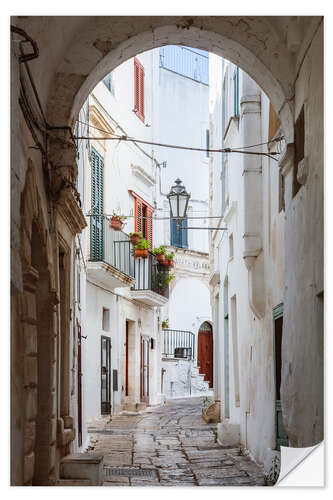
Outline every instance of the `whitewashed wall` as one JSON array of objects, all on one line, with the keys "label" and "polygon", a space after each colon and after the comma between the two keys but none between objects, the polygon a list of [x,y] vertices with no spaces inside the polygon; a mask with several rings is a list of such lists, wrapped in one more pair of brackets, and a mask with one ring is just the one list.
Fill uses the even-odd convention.
[{"label": "whitewashed wall", "polygon": [[[277,162],[271,159],[246,155],[229,154],[225,156],[226,172],[226,192],[227,204],[222,222],[227,231],[213,233],[211,241],[211,260],[215,255],[215,263],[211,262],[211,290],[215,321],[218,325],[218,349],[217,358],[219,362],[216,373],[218,380],[216,398],[221,400],[222,422],[219,426],[219,438],[222,443],[231,436],[235,441],[240,431],[240,442],[261,462],[269,464],[275,444],[275,395],[273,345],[273,307],[283,302],[284,260],[284,212],[279,210],[279,179]],[[211,88],[211,125],[213,132],[213,141],[216,146],[221,140],[221,122],[223,77],[227,94],[226,122],[229,126],[225,139],[224,147],[238,147],[268,141],[269,102],[266,96],[246,74],[239,71],[240,118],[233,118],[233,81],[234,65],[211,55],[211,74],[216,76],[216,86]],[[260,234],[261,251],[255,261],[251,277],[244,261],[247,249],[244,236],[248,231],[246,215],[249,211]],[[217,210],[221,205],[221,158],[211,157],[211,168],[210,187],[212,196],[210,211]],[[224,286],[228,287],[229,339],[228,353],[225,352],[225,311]],[[253,188],[244,177],[244,170],[255,167],[259,176]],[[229,357],[228,382],[226,377],[225,362]],[[226,397],[229,401],[229,415],[226,415]],[[263,311],[261,315],[256,314],[263,301]],[[259,204],[257,192],[259,182],[261,186]],[[230,248],[230,235],[233,239],[233,253]]]}]

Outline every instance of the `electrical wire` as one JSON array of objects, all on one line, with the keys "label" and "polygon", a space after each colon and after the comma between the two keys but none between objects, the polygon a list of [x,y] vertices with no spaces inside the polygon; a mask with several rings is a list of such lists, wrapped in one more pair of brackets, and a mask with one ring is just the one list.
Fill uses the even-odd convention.
[{"label": "electrical wire", "polygon": [[[119,135],[113,134],[113,136],[103,137],[98,138],[94,137],[94,139],[101,140],[120,140],[127,141],[137,143],[141,143],[149,145],[153,145],[163,147],[178,149],[190,150],[204,152],[213,152],[234,153],[238,153],[258,155],[262,155],[267,156],[277,161],[273,156],[280,154],[277,152],[266,153],[264,152],[246,152],[241,150],[270,144],[271,143],[282,141],[285,138],[282,136],[269,141],[257,144],[247,146],[232,148],[213,149],[201,148],[197,148],[186,146],[173,145],[153,142],[136,139],[126,135]],[[95,126],[90,126],[93,128],[102,132],[110,134],[107,131]],[[75,139],[90,139],[84,136],[80,136]]]}]

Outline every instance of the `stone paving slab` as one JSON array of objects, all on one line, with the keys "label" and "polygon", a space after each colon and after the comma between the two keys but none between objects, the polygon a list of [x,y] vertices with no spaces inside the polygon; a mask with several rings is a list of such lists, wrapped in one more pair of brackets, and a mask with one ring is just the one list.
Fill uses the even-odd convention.
[{"label": "stone paving slab", "polygon": [[[247,486],[264,484],[263,470],[246,456],[239,455],[239,448],[221,447],[216,441],[215,432],[216,424],[205,424],[201,416],[202,398],[185,398],[187,399],[167,401],[164,406],[152,408],[133,414],[129,413],[111,418],[102,418],[90,423],[91,444],[88,451],[93,453],[97,451],[104,453],[104,465],[118,469],[126,468],[128,476],[118,476],[116,472],[111,476],[105,476],[104,486],[144,487],[151,486],[182,486],[186,487],[201,486]],[[154,475],[137,475],[139,470],[152,470]]]}]

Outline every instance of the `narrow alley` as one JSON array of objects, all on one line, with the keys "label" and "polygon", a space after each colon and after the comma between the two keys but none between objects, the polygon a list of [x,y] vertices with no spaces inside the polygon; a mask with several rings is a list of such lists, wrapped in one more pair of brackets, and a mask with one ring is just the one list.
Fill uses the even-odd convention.
[{"label": "narrow alley", "polygon": [[104,453],[104,486],[236,486],[265,485],[263,470],[246,456],[242,455],[239,448],[223,447],[216,442],[216,424],[206,424],[201,416],[202,398],[188,398],[186,399],[170,400],[163,406],[148,409],[141,412],[129,412],[113,417],[111,422],[106,416],[91,423],[89,429],[92,445],[88,448],[90,453]]}]

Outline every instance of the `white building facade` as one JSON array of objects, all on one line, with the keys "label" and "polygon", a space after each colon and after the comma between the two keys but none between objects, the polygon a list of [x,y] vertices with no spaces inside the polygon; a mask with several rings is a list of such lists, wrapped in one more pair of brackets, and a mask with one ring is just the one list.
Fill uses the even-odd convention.
[{"label": "white building facade", "polygon": [[210,241],[210,254],[211,272],[210,279],[211,299],[214,322],[215,360],[215,399],[220,407],[221,421],[218,425],[218,437],[221,443],[226,445],[239,443],[269,470],[274,456],[279,450],[281,445],[288,446],[288,437],[283,425],[280,390],[283,354],[282,349],[284,278],[284,226],[283,181],[278,164],[278,153],[283,146],[283,141],[267,143],[281,136],[279,123],[266,95],[250,77],[233,64],[212,54],[210,60],[211,92],[210,98],[211,148],[233,148],[248,152],[267,153],[263,155],[236,153],[212,154],[210,160],[210,215],[221,215],[214,222],[224,230],[212,231]]}]

